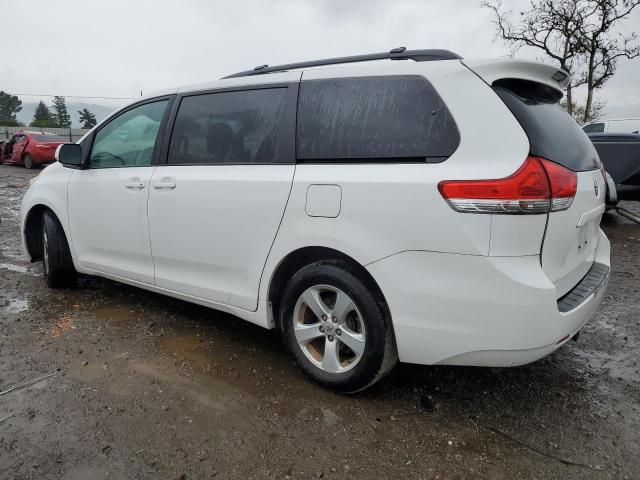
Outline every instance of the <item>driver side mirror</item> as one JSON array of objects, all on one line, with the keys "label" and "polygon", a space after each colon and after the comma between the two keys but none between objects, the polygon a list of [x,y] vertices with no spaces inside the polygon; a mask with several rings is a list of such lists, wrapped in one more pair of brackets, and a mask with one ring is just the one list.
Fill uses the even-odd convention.
[{"label": "driver side mirror", "polygon": [[65,166],[72,168],[80,168],[82,164],[82,147],[77,144],[62,144],[57,147],[55,154],[55,159]]}]

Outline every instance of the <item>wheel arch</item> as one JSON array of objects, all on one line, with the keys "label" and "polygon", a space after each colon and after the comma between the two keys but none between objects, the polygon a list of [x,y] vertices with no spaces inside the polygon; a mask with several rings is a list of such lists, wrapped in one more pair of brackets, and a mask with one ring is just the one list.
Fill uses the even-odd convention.
[{"label": "wheel arch", "polygon": [[376,296],[393,324],[391,314],[384,295],[379,285],[369,271],[359,262],[343,252],[332,248],[319,246],[307,246],[295,250],[286,255],[277,266],[272,274],[268,288],[268,303],[277,328],[279,328],[278,324],[280,301],[287,283],[293,274],[305,266],[320,262],[338,262],[347,266],[358,275]]},{"label": "wheel arch", "polygon": [[[34,262],[42,259],[42,216],[46,210],[52,213],[58,223],[62,226],[60,219],[54,210],[44,204],[40,203],[32,206],[25,217],[24,226],[24,230],[25,246],[28,254],[32,262]],[[62,228],[63,231],[68,240],[67,232]]]},{"label": "wheel arch", "polygon": [[30,149],[30,145],[28,142],[21,154],[20,159],[21,164],[24,165],[25,159],[29,155],[31,159],[34,166],[36,165],[36,163],[33,155]]}]

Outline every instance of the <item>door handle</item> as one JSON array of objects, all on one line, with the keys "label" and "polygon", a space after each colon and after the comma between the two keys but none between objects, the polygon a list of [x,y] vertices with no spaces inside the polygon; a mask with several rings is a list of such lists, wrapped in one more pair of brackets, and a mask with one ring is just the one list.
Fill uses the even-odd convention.
[{"label": "door handle", "polygon": [[175,181],[165,181],[161,182],[158,182],[153,184],[154,189],[172,189],[176,188],[176,184]]},{"label": "door handle", "polygon": [[130,181],[125,184],[125,186],[126,188],[131,189],[143,189],[145,188],[145,184],[143,182],[139,181]]}]

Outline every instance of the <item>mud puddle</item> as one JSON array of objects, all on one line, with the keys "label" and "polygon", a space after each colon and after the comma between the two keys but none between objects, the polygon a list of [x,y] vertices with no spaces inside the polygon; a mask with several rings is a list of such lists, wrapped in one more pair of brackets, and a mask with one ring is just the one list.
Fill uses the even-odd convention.
[{"label": "mud puddle", "polygon": [[11,299],[2,307],[6,312],[11,313],[19,313],[27,311],[29,308],[29,304],[28,300],[24,299]]}]

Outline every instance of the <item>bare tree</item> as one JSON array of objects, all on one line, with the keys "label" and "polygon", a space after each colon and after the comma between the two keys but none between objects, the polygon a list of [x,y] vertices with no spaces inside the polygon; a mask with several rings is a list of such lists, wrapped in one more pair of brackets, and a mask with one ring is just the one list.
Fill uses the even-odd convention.
[{"label": "bare tree", "polygon": [[618,59],[623,58],[632,59],[640,56],[640,45],[637,34],[633,32],[627,36],[617,35],[611,30],[616,24],[629,16],[634,9],[640,4],[640,0],[594,0],[587,3],[591,9],[588,14],[580,29],[581,42],[584,47],[586,62],[586,69],[582,72],[581,81],[587,85],[587,97],[582,121],[586,123],[591,115],[593,104],[594,91],[602,87],[606,81],[615,74]]},{"label": "bare tree", "polygon": [[[590,113],[585,117],[585,104],[579,104],[576,102],[572,105],[571,112],[572,117],[579,123],[584,124],[596,121],[602,118],[606,104],[605,102],[597,99],[594,99],[592,104]],[[565,98],[560,103],[563,108],[569,112],[569,107]]]},{"label": "bare tree", "polygon": [[493,12],[497,33],[510,47],[513,54],[522,47],[532,47],[542,51],[543,55],[557,63],[558,67],[568,72],[573,77],[567,88],[566,109],[572,115],[574,110],[573,89],[581,85],[587,85],[587,100],[581,116],[584,123],[591,115],[594,91],[602,86],[615,72],[617,60],[623,57],[631,59],[640,55],[636,32],[624,37],[616,34],[617,27],[640,4],[640,0],[532,0],[528,10],[522,11],[518,22],[512,21],[512,12],[504,10],[501,0],[484,0],[481,5]]},{"label": "bare tree", "polygon": [[501,0],[482,1],[482,6],[492,11],[498,35],[510,46],[512,55],[525,46],[541,50],[545,56],[557,62],[558,66],[571,75],[572,81],[567,87],[567,107],[570,114],[574,103],[572,97],[572,89],[581,84],[583,80],[580,76],[576,77],[579,54],[584,50],[581,40],[579,18],[583,15],[581,2],[573,0],[544,0],[532,1],[529,9],[520,12],[520,21],[516,23],[511,19],[512,12],[503,9],[503,5]]}]

